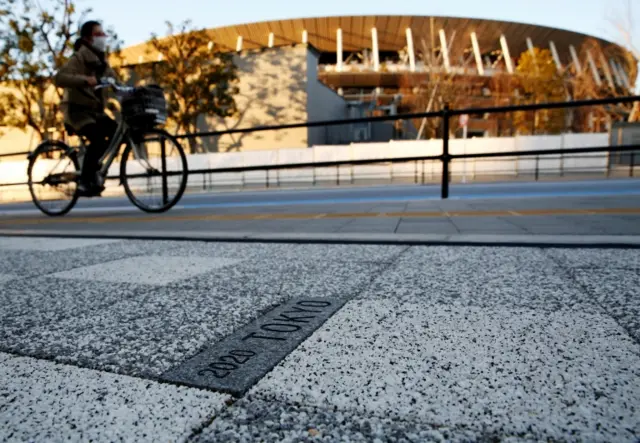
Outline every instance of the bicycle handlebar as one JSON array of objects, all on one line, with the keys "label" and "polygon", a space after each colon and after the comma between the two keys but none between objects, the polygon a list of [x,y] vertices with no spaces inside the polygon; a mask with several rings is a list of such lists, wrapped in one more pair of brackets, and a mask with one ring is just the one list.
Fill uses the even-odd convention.
[{"label": "bicycle handlebar", "polygon": [[133,87],[117,85],[119,84],[112,78],[102,78],[99,82],[94,88],[95,91],[105,88],[112,87],[116,92],[125,93],[132,92],[135,88]]}]

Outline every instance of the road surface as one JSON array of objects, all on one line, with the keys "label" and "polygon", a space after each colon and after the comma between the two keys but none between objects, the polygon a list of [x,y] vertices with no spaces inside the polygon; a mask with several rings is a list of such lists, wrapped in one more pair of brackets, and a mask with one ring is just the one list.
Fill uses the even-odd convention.
[{"label": "road surface", "polygon": [[275,190],[186,194],[176,207],[164,214],[146,214],[135,207],[125,198],[82,199],[69,215],[54,218],[43,215],[30,202],[0,205],[0,229],[84,231],[100,232],[106,229],[127,231],[236,232],[267,232],[324,233],[364,232],[369,233],[458,234],[463,233],[510,234],[640,235],[640,179],[617,179],[592,181],[472,184],[452,186],[449,200],[441,200],[439,186],[401,186],[299,190]]}]

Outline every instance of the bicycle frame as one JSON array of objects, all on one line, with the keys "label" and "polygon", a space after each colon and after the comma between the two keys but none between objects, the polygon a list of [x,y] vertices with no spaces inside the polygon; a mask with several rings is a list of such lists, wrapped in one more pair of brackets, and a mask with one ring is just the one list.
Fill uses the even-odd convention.
[{"label": "bicycle frame", "polygon": [[120,151],[120,148],[125,141],[131,144],[135,155],[139,157],[138,146],[132,139],[129,128],[124,120],[121,120],[118,124],[113,136],[110,141],[107,149],[100,159],[100,167],[96,174],[100,177],[101,183],[98,184],[102,185],[110,167]]},{"label": "bicycle frame", "polygon": [[[122,117],[118,123],[115,132],[111,138],[107,148],[99,160],[100,168],[95,172],[99,181],[98,185],[103,185],[110,167],[118,154],[123,143],[127,143],[131,145],[133,154],[135,158],[143,158],[138,145],[133,139],[130,128]],[[112,87],[119,91],[125,91],[133,88],[119,86],[112,80],[102,83],[95,87],[96,90],[107,87]],[[81,146],[84,148],[85,154],[88,147],[84,142],[83,137],[80,137]],[[77,148],[66,145],[72,150],[76,150]],[[34,151],[31,155],[37,151]]]}]

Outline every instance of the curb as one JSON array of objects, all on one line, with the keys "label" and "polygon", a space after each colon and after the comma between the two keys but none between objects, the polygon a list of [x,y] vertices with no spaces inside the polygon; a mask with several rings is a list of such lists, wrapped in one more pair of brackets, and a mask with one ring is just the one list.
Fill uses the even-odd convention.
[{"label": "curb", "polygon": [[414,245],[423,246],[488,246],[533,247],[592,248],[640,248],[640,235],[596,235],[590,236],[580,235],[535,235],[459,234],[449,235],[427,234],[308,233],[271,233],[249,232],[195,232],[187,233],[179,231],[89,231],[85,232],[53,230],[20,230],[0,229],[0,236],[13,237],[89,238],[94,239],[109,239],[224,242],[253,243],[328,244]]}]

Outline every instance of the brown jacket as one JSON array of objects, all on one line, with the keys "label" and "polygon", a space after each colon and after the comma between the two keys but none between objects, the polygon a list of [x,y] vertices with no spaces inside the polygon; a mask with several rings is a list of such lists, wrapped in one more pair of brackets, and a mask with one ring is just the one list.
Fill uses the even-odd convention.
[{"label": "brown jacket", "polygon": [[[99,79],[102,63],[97,55],[83,44],[59,70],[54,79],[55,84],[59,87],[65,88],[63,99],[61,104],[64,114],[64,121],[77,131],[87,124],[95,122],[97,117],[104,115],[105,100],[104,95],[104,89],[96,91],[87,84],[86,78],[92,76]],[[114,70],[105,62],[103,77],[119,78]]]}]

